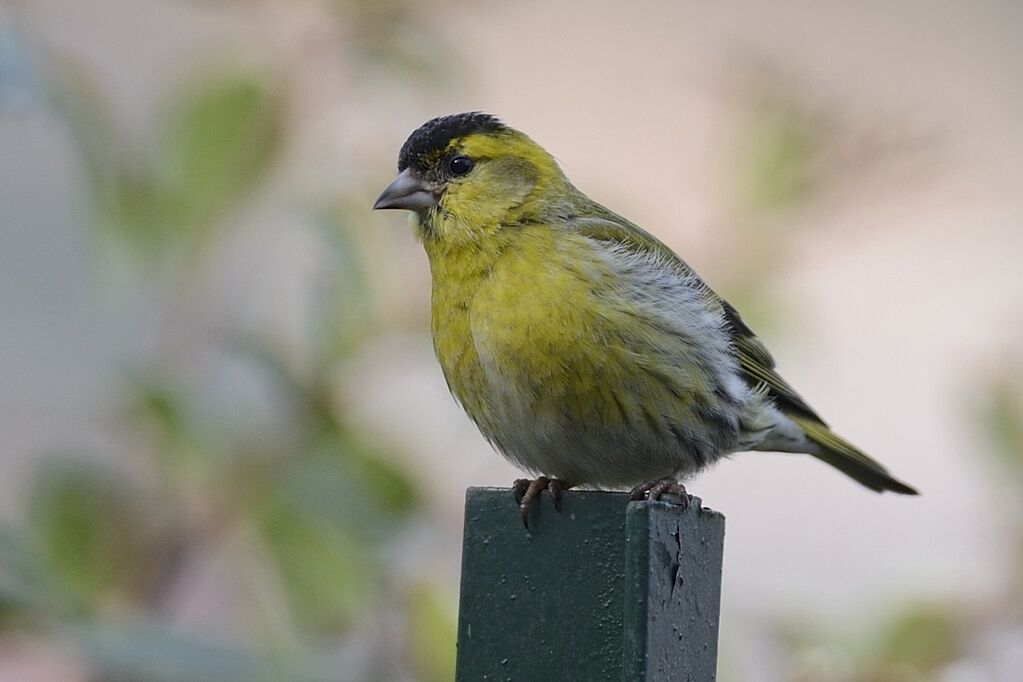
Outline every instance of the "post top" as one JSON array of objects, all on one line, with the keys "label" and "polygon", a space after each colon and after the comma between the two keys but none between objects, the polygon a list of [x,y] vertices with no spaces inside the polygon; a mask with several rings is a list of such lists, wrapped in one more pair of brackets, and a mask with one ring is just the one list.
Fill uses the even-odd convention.
[{"label": "post top", "polygon": [[[635,501],[629,500],[629,492],[591,489],[571,489],[561,493],[564,511],[566,504],[599,504],[603,505],[612,503],[621,504],[624,510],[636,506],[647,505],[668,511],[673,509],[680,514],[687,512],[680,504],[669,499],[661,500],[645,500]],[[466,503],[472,502],[476,504],[496,504],[513,508],[514,495],[511,488],[491,486],[471,486],[466,489]],[[692,496],[688,511],[701,515],[710,515],[725,518],[722,513],[704,505],[701,497]],[[545,494],[536,501],[545,506],[553,506]]]}]

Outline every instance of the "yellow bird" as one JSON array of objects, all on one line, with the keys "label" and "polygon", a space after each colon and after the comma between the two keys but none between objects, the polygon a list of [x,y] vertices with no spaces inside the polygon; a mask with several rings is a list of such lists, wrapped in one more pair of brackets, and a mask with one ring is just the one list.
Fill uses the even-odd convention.
[{"label": "yellow bird", "polygon": [[413,132],[399,151],[397,178],[380,195],[373,208],[409,210],[428,257],[432,276],[432,331],[435,350],[450,390],[487,439],[509,460],[539,477],[514,483],[524,522],[535,497],[546,489],[557,505],[561,490],[572,486],[633,487],[633,499],[677,494],[684,505],[689,499],[680,482],[729,453],[750,450],[807,453],[831,465],[872,490],[916,494],[914,489],[891,476],[885,467],[830,430],[803,398],[776,371],[772,356],[731,305],[711,290],[684,261],[649,233],[587,197],[572,185],[552,156],[530,138],[488,114],[473,112],[434,118]]}]

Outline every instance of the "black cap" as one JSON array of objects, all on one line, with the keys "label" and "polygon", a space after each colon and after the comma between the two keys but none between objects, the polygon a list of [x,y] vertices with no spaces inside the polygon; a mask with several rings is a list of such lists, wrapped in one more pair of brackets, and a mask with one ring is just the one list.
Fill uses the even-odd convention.
[{"label": "black cap", "polygon": [[451,140],[471,134],[485,132],[494,132],[505,130],[506,126],[494,116],[481,112],[469,112],[438,117],[426,122],[412,133],[400,149],[398,160],[398,169],[400,173],[410,166],[426,170],[439,153],[446,149]]}]

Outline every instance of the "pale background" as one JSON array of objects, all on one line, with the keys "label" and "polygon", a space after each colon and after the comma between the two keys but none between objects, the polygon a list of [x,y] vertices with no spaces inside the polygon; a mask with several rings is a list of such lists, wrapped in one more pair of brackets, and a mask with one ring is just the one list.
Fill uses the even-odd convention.
[{"label": "pale background", "polygon": [[[449,396],[429,345],[426,261],[403,217],[368,210],[392,176],[396,151],[409,132],[432,115],[477,109],[495,113],[548,148],[580,189],[661,237],[739,308],[772,349],[784,374],[834,426],[923,492],[919,498],[872,494],[807,456],[741,454],[692,481],[689,489],[728,517],[722,617],[721,680],[1017,680],[1023,665],[1023,435],[1023,161],[1023,7],[1016,2],[774,3],[547,3],[99,0],[0,2],[0,661],[0,680],[251,679],[271,651],[276,679],[449,679],[464,487],[507,484],[520,474],[487,446]],[[278,514],[276,480],[338,444],[387,468],[384,480],[412,491],[365,543],[358,535],[373,502],[334,514],[327,488],[320,508]],[[173,174],[201,175],[174,155],[195,134],[198,159],[240,110],[211,106],[175,129],[190,98],[223,75],[255,84],[259,122],[223,150],[222,189],[198,209],[156,208],[150,193],[126,209],[103,188],[153,186],[189,203],[199,192]],[[233,352],[239,335],[276,358],[270,372]],[[292,401],[294,387],[267,378],[284,367],[320,402]],[[124,508],[105,503],[110,470],[125,478]],[[329,434],[303,426],[319,408],[331,413]],[[175,395],[185,416],[173,419],[153,395]],[[363,483],[341,464],[337,494]],[[348,595],[323,605],[306,597],[333,591]],[[132,527],[137,508],[157,529]],[[172,537],[174,560],[159,558]]]}]

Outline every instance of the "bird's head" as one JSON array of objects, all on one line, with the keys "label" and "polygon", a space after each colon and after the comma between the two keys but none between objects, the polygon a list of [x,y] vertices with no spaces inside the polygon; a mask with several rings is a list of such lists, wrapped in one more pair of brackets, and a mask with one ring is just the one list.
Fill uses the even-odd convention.
[{"label": "bird's head", "polygon": [[461,241],[470,241],[510,225],[537,218],[557,209],[558,197],[564,197],[570,186],[553,158],[530,138],[488,114],[473,112],[433,118],[413,132],[401,148],[398,160],[398,177],[387,187],[374,204],[374,209],[403,209],[415,212],[423,238],[440,238]]}]

